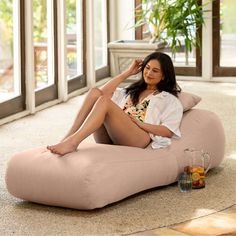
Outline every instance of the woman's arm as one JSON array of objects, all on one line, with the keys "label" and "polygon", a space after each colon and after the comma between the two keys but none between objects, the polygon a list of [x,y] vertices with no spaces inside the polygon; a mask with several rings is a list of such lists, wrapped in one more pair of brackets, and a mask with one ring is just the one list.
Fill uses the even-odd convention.
[{"label": "woman's arm", "polygon": [[104,85],[100,88],[102,90],[103,94],[107,94],[111,95],[116,89],[120,83],[121,83],[125,80],[132,75],[134,75],[140,72],[141,70],[142,60],[137,59],[133,61],[129,68],[109,81]]},{"label": "woman's arm", "polygon": [[174,133],[167,128],[167,127],[160,125],[154,125],[146,123],[139,121],[135,118],[131,117],[131,118],[140,128],[149,133],[159,136],[171,138],[173,134]]},{"label": "woman's arm", "polygon": [[146,115],[144,122],[140,122],[139,120],[132,118],[132,119],[139,127],[155,136],[160,136],[170,138],[174,135],[176,137],[181,137],[180,126],[183,114],[183,107],[178,98],[170,94],[165,92],[166,95],[161,97],[161,100],[159,96],[153,98],[154,100],[153,105],[147,108]]}]

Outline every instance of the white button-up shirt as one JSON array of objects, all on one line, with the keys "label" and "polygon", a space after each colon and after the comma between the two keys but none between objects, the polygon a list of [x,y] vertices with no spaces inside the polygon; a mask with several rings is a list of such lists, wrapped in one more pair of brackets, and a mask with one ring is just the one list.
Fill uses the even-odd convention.
[{"label": "white button-up shirt", "polygon": [[[143,122],[156,125],[162,125],[166,127],[173,132],[173,138],[180,138],[181,134],[179,129],[183,114],[183,107],[181,103],[178,98],[168,92],[164,91],[158,94],[153,94],[149,95],[146,99],[150,100],[149,104],[147,108],[145,118]],[[172,139],[156,135],[149,133],[152,140],[152,145],[151,143],[152,148],[162,148],[167,146],[171,144],[171,140]],[[123,108],[128,99],[128,96],[126,96],[125,89],[117,88],[113,95],[112,99],[119,107]]]}]

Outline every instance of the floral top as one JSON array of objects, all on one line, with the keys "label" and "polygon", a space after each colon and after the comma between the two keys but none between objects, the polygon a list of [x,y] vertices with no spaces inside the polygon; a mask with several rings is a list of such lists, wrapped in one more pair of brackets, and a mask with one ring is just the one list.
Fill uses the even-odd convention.
[{"label": "floral top", "polygon": [[129,115],[130,115],[135,118],[142,122],[144,122],[144,120],[146,113],[147,108],[149,104],[150,100],[144,100],[140,103],[136,104],[138,105],[133,105],[131,99],[128,99],[124,106],[123,110]]}]

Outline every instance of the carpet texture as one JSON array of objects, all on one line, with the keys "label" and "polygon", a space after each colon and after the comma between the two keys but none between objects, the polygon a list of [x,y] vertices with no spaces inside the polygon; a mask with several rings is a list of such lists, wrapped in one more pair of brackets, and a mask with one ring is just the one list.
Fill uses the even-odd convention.
[{"label": "carpet texture", "polygon": [[[128,198],[120,202],[101,209],[90,211],[82,211],[52,207],[31,203],[14,198],[7,192],[4,179],[7,160],[15,153],[29,148],[52,144],[60,140],[63,136],[72,122],[79,107],[82,101],[83,96],[76,97],[65,103],[46,109],[31,116],[26,117],[8,124],[0,126],[0,235],[123,235],[170,225],[213,213],[224,209],[236,204],[236,128],[236,120],[234,115],[236,108],[236,84],[220,83],[190,82],[181,82],[180,84],[184,91],[193,92],[204,98],[197,107],[210,110],[218,114],[224,126],[226,135],[226,146],[225,159],[221,166],[210,171],[207,175],[206,184],[206,188],[193,191],[189,193],[181,193],[178,191],[177,184],[151,190]],[[91,136],[85,142],[94,142]]]}]

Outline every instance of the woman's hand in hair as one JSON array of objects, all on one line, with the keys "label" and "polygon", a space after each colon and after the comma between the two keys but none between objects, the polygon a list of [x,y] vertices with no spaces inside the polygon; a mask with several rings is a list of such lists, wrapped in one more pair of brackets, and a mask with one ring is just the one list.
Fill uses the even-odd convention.
[{"label": "woman's hand in hair", "polygon": [[101,91],[102,89],[103,94],[108,94],[112,96],[112,94],[119,85],[121,83],[125,80],[131,76],[136,74],[140,72],[141,70],[142,64],[142,60],[138,59],[137,59],[133,61],[128,69],[124,71],[120,74],[116,76],[111,80],[109,80],[106,84],[102,86]]},{"label": "woman's hand in hair", "polygon": [[140,59],[137,59],[133,60],[133,61],[129,67],[128,70],[130,74],[130,75],[134,75],[140,72],[142,68],[142,62],[144,62]]}]

